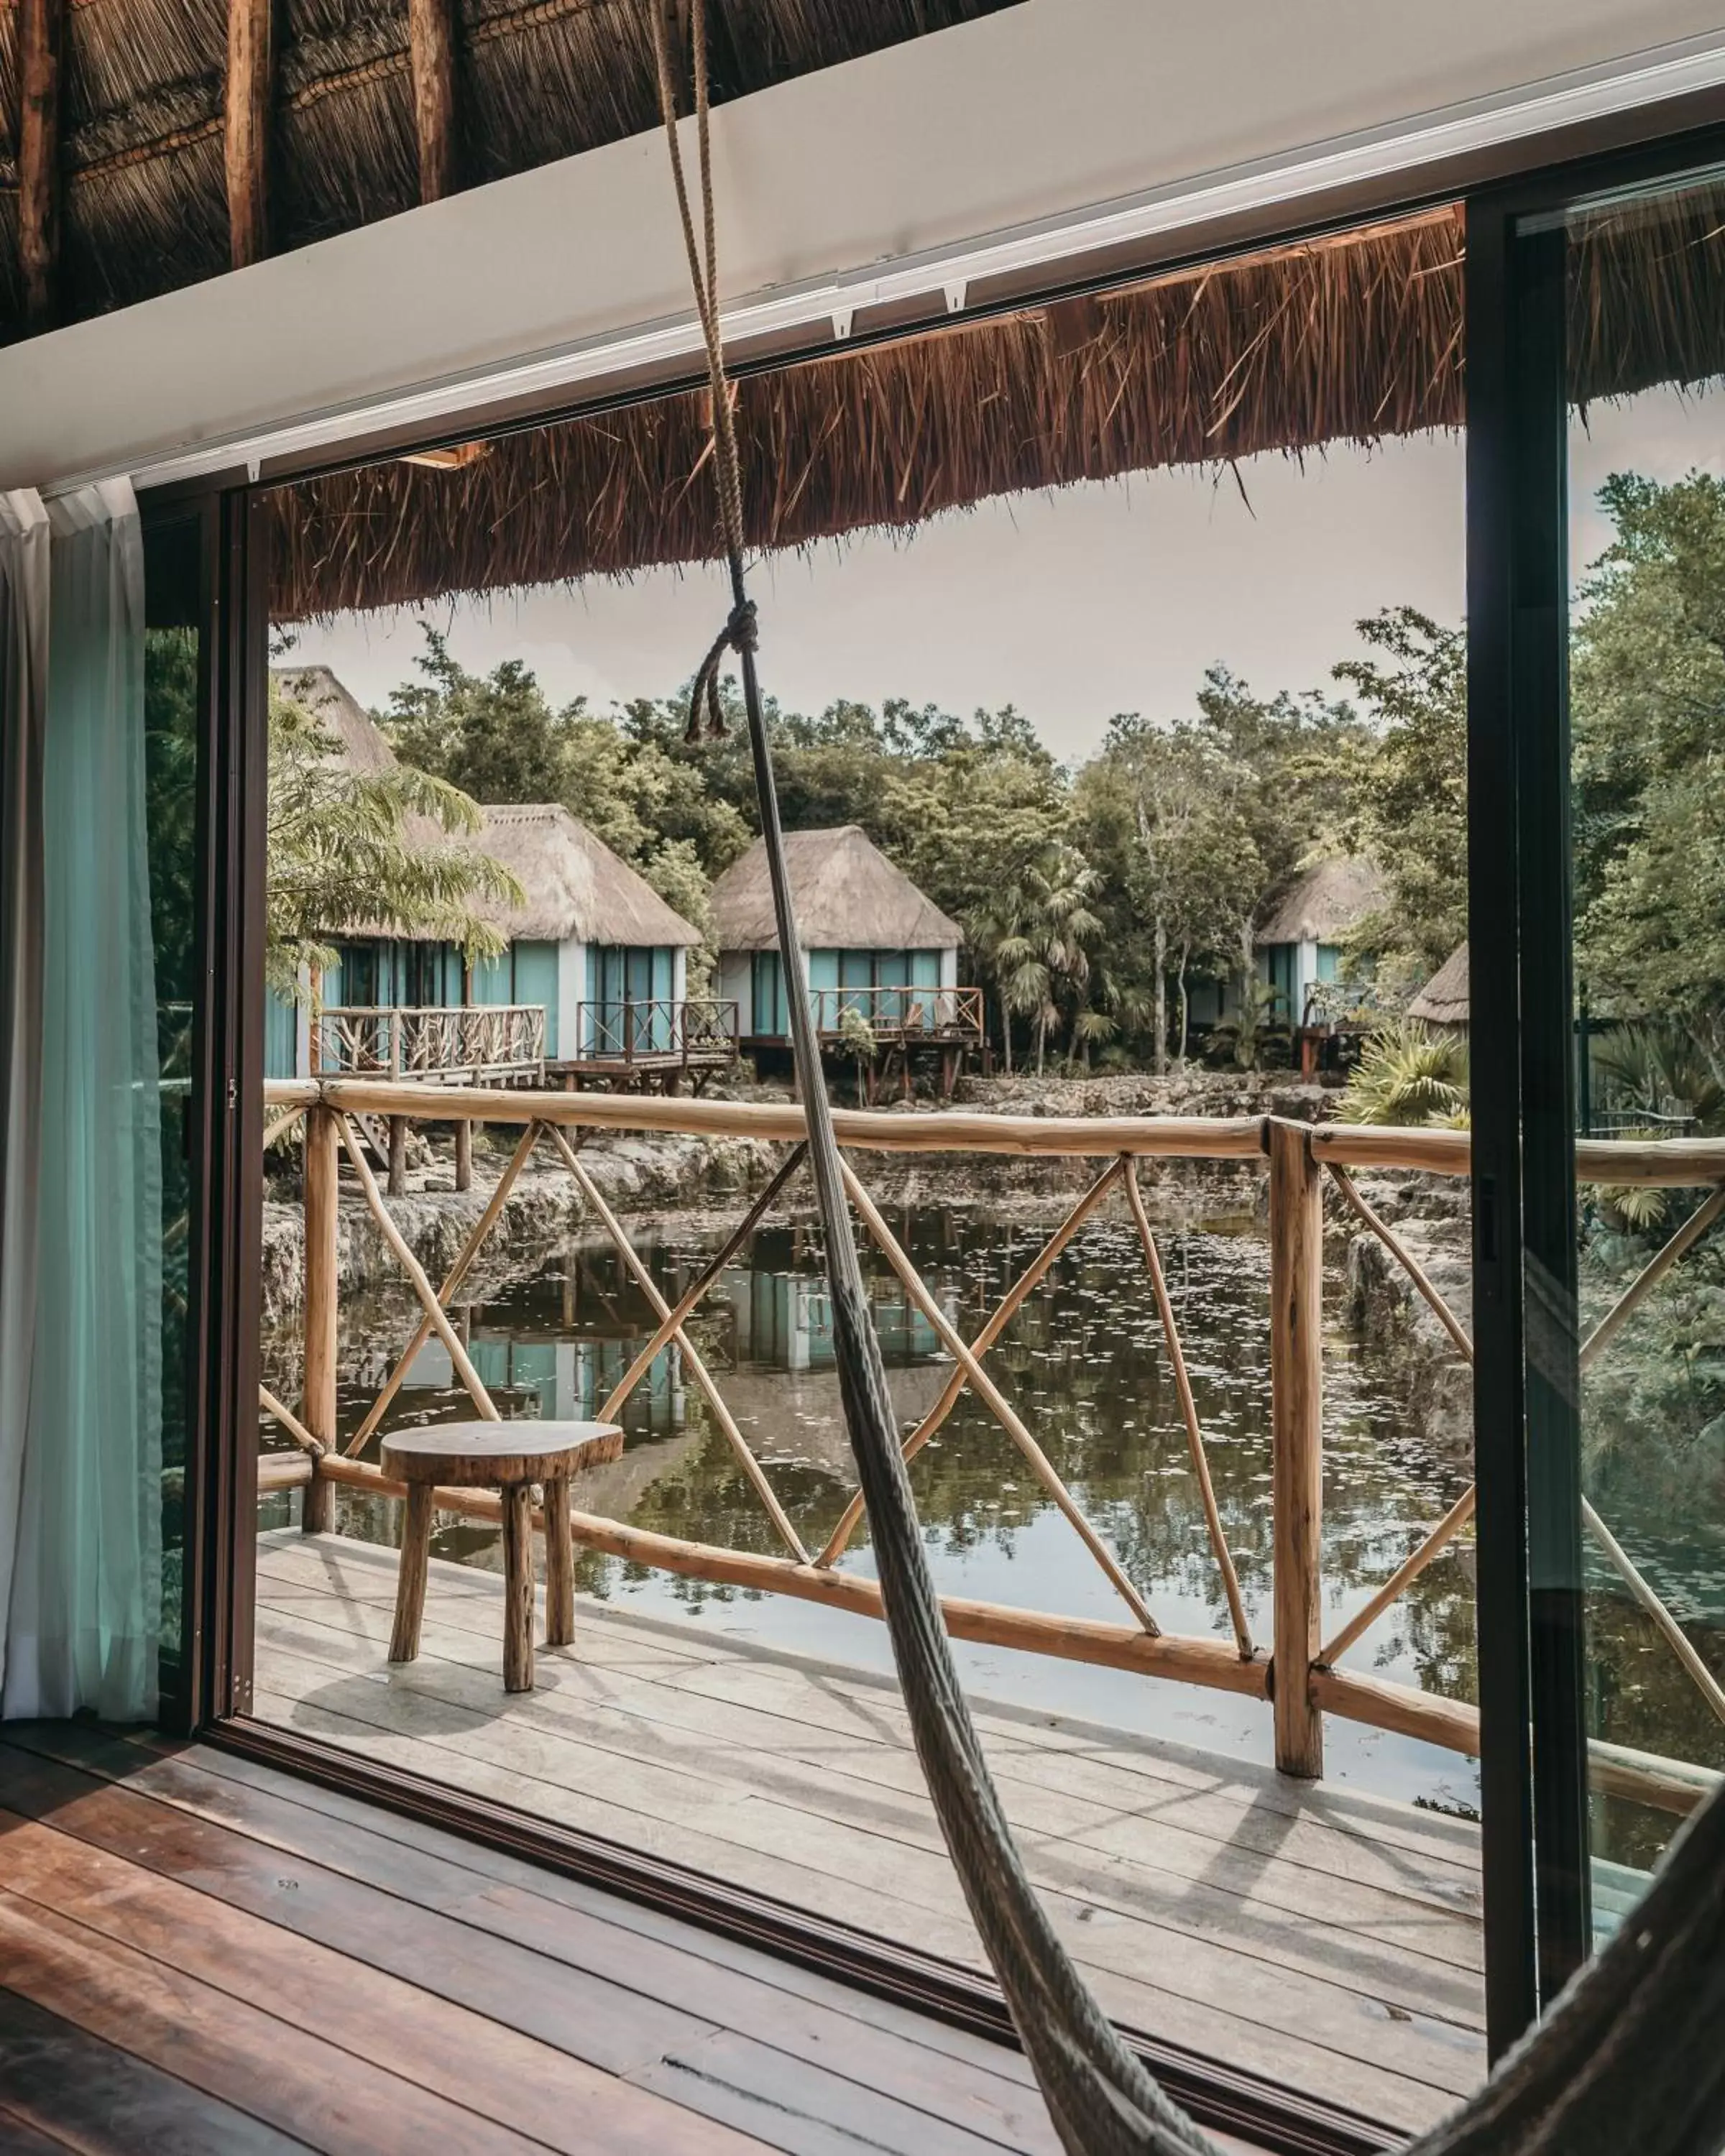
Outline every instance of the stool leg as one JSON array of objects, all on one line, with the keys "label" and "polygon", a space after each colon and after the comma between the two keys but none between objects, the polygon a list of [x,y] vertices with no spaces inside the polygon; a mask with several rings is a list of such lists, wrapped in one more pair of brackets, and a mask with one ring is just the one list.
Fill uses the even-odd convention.
[{"label": "stool leg", "polygon": [[574,1637],[574,1554],[570,1519],[568,1479],[565,1476],[547,1480],[543,1486],[546,1551],[546,1640],[549,1646],[571,1644]]},{"label": "stool leg", "polygon": [[391,1663],[408,1663],[417,1658],[426,1594],[433,1518],[433,1490],[429,1484],[413,1482],[408,1486],[399,1563],[397,1603],[389,1651]]},{"label": "stool leg", "polygon": [[505,1584],[504,1681],[506,1692],[531,1691],[534,1682],[534,1577],[531,1484],[506,1485],[502,1492]]}]

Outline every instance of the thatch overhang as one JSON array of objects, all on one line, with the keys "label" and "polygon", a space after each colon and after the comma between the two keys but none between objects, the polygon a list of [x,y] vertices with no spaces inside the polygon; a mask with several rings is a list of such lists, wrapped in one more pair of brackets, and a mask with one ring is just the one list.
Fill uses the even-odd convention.
[{"label": "thatch overhang", "polygon": [[[963,933],[855,824],[832,829],[791,832],[785,838],[786,859],[802,944],[808,949],[875,949],[891,951],[957,948]],[[716,880],[711,896],[716,941],[721,952],[776,949],[778,939],[764,844],[758,839]]]},{"label": "thatch overhang", "polygon": [[[233,186],[243,96],[255,96],[262,250],[277,254],[403,211],[455,187],[485,183],[646,131],[659,121],[648,15],[637,0],[448,0],[424,12],[448,25],[447,139],[430,155],[424,105],[415,106],[413,26],[408,0],[277,0],[264,42],[263,75],[249,93],[229,65],[230,18],[245,13],[246,0],[69,0],[64,22],[54,169],[60,241],[51,320],[75,321],[211,277],[255,258]],[[715,102],[723,102],[1018,3],[1016,0],[709,0],[709,59]],[[0,341],[25,331],[25,279],[20,249],[20,0],[0,0]]]},{"label": "thatch overhang", "polygon": [[561,942],[570,938],[606,945],[691,947],[701,942],[701,932],[675,911],[637,872],[559,803],[489,805],[476,844],[511,872],[527,896],[522,906],[501,906],[482,901],[475,907],[480,916],[512,941]]},{"label": "thatch overhang", "polygon": [[1345,856],[1319,861],[1296,876],[1255,932],[1255,947],[1301,943],[1336,944],[1384,902],[1388,893],[1377,864],[1364,856]]},{"label": "thatch overhang", "polygon": [[[992,319],[827,355],[741,381],[737,389],[750,545],[768,552],[869,531],[907,532],[929,517],[1001,496],[1179,465],[1216,466],[1249,457],[1460,428],[1464,420],[1463,212],[1455,206]],[[275,613],[290,620],[697,562],[716,554],[704,395],[688,392],[500,438],[468,464],[441,470],[393,460],[283,488],[275,497]],[[1573,258],[1570,358],[1578,405],[1666,382],[1696,382],[1725,372],[1725,187],[1686,198],[1679,217],[1632,206],[1598,213],[1580,228]]]},{"label": "thatch overhang", "polygon": [[1470,1022],[1470,971],[1468,943],[1462,942],[1409,1004],[1408,1015],[1425,1024],[1443,1028],[1466,1028]]}]

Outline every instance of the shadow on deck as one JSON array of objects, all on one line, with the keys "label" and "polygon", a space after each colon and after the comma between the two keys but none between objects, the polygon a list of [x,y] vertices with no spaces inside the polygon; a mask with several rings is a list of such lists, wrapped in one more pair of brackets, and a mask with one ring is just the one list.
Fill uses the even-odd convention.
[{"label": "shadow on deck", "polygon": [[[420,1659],[393,1670],[385,1660],[396,1577],[393,1551],[282,1529],[259,1542],[255,1712],[262,1717],[963,1962],[983,1958],[927,1799],[895,1686],[878,1676],[580,1599],[574,1646],[540,1651],[536,1691],[506,1696],[501,1680],[501,1579],[434,1559]],[[1054,1919],[1111,2011],[1128,2024],[1411,2130],[1440,2117],[1485,2071],[1478,1836],[1465,1822],[1091,1723],[978,1701],[978,1718],[1009,1816]]]}]

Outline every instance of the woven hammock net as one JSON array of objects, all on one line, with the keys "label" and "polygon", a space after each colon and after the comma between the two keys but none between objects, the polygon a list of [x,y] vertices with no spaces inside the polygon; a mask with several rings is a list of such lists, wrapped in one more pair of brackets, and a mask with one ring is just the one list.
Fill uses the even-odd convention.
[{"label": "woven hammock net", "polygon": [[[716,682],[726,651],[738,655],[800,1098],[806,1105],[809,1155],[823,1230],[841,1401],[866,1507],[896,1664],[922,1772],[967,1902],[1064,2148],[1074,2156],[1218,2156],[1218,2145],[1166,2095],[1108,2020],[1053,1928],[1021,1863],[957,1676],[901,1449],[881,1349],[870,1312],[823,1074],[788,875],[771,749],[757,680],[756,613],[747,595],[739,463],[722,356],[708,134],[705,0],[687,11],[699,157],[699,234],[680,146],[672,43],[663,0],[646,0],[657,59],[661,109],[711,384],[715,478],[732,592],[732,613],[698,670],[690,708],[691,739],[722,730]],[[1444,2124],[1410,2145],[1410,2156],[1718,2156],[1725,2143],[1725,1789],[1687,1823],[1640,1907],[1476,2096]]]}]

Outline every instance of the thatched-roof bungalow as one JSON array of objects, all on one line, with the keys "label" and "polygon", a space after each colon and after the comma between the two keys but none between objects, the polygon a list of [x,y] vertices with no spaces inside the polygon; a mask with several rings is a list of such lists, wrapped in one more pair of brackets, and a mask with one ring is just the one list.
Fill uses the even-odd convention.
[{"label": "thatched-roof bungalow", "polygon": [[1296,1029],[1307,1024],[1314,991],[1337,978],[1347,937],[1384,903],[1385,886],[1378,865],[1364,856],[1348,856],[1318,862],[1298,875],[1258,927],[1254,940],[1258,978],[1269,985],[1276,998],[1276,1015]]},{"label": "thatched-roof bungalow", "polygon": [[[973,1038],[968,1000],[957,986],[957,955],[963,932],[855,825],[788,834],[787,858],[818,1030],[836,1040],[848,1010],[865,1019],[875,1033]],[[788,1037],[786,1002],[764,848],[758,839],[715,884],[712,898],[721,995],[738,1004],[740,1037],[758,1045],[783,1043]]]},{"label": "thatched-roof bungalow", "polygon": [[1468,943],[1465,941],[1457,947],[1409,1004],[1408,1015],[1431,1027],[1455,1031],[1466,1030],[1470,1023],[1470,974]]},{"label": "thatched-roof bungalow", "polygon": [[[324,982],[321,1064],[389,1060],[376,1045],[388,1033],[361,1014],[403,1009],[424,1014],[479,1006],[543,1014],[542,1030],[534,1024],[535,1064],[670,1054],[681,1042],[688,952],[701,934],[588,829],[558,803],[488,805],[481,829],[470,842],[508,869],[525,896],[520,904],[481,900],[475,911],[506,939],[506,949],[466,968],[459,948],[446,941],[333,925],[339,959]],[[393,767],[396,754],[372,720],[328,667],[278,670],[277,689],[311,709],[341,742],[342,760],[360,773]],[[304,1072],[312,1057],[308,1017],[272,998],[266,1057],[274,1076]],[[436,1070],[439,1025],[429,1020],[406,1053],[408,1065]],[[409,833],[422,845],[447,843],[439,826],[415,818]]]}]

